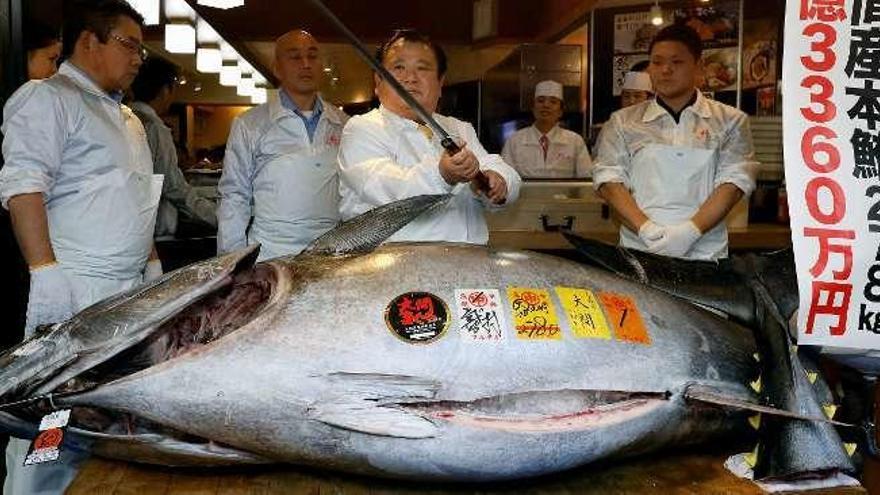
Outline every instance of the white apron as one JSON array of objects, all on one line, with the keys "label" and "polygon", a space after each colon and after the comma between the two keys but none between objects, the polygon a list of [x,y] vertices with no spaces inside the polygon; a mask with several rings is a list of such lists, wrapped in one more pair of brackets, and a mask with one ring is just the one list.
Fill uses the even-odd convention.
[{"label": "white apron", "polygon": [[[689,220],[713,191],[714,165],[716,161],[715,150],[658,144],[649,144],[637,152],[633,159],[631,178],[634,199],[640,208],[650,219],[659,224],[670,225]],[[690,259],[703,260],[715,260],[727,256],[727,246],[728,242],[726,224],[722,221],[702,236],[683,257]],[[646,244],[634,233],[624,226],[620,228],[620,245],[629,248],[647,250]]]},{"label": "white apron", "polygon": [[280,155],[267,163],[254,182],[254,220],[248,235],[248,244],[261,243],[260,260],[299,253],[315,238],[336,226],[339,220],[338,204],[339,192],[339,181],[336,161],[337,151],[335,147],[326,147],[322,153],[304,155],[301,150]]}]

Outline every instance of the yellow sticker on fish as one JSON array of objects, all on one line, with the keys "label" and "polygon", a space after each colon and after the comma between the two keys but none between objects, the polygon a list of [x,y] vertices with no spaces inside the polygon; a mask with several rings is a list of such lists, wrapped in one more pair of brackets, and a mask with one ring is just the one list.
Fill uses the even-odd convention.
[{"label": "yellow sticker on fish", "polygon": [[514,325],[519,339],[530,340],[561,340],[562,336],[555,310],[548,290],[531,288],[508,287],[507,292],[514,320]]},{"label": "yellow sticker on fish", "polygon": [[575,338],[590,338],[611,339],[611,333],[598,301],[592,291],[579,288],[555,287],[556,292],[566,314],[571,328]]}]

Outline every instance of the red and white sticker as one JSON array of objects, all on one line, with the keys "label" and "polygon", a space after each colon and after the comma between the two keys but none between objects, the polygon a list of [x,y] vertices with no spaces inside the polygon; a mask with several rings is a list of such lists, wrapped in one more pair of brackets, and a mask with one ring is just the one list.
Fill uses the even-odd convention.
[{"label": "red and white sticker", "polygon": [[59,458],[64,437],[66,427],[69,421],[71,409],[67,409],[53,412],[44,416],[41,420],[38,434],[31,444],[23,463],[25,466],[55,461]]},{"label": "red and white sticker", "polygon": [[456,301],[455,305],[458,319],[461,338],[468,342],[500,342],[504,340],[504,334],[506,326],[501,304],[501,297],[497,289],[460,289],[455,292]]}]

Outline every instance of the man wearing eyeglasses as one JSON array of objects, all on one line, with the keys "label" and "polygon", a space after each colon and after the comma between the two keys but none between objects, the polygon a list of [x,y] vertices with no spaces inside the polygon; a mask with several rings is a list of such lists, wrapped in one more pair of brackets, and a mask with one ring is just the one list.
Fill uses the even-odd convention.
[{"label": "man wearing eyeglasses", "polygon": [[[10,211],[15,234],[31,275],[25,334],[29,338],[38,326],[63,321],[93,303],[142,283],[148,262],[158,262],[153,243],[153,230],[163,176],[153,176],[150,150],[141,123],[127,107],[121,104],[122,95],[135,78],[143,61],[142,17],[123,0],[95,0],[87,2],[69,2],[63,17],[63,62],[57,74],[45,80],[28,82],[11,97],[4,108],[3,145],[4,168],[0,172],[0,203]],[[62,493],[76,474],[76,467],[87,454],[69,447],[55,463],[21,467],[27,451],[27,442],[15,441],[8,446],[6,458],[9,470],[4,487],[4,494]]]}]

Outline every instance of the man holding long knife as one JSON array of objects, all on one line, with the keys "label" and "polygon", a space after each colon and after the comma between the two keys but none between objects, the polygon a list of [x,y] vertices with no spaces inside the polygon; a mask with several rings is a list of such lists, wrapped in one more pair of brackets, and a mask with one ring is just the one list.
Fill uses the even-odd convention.
[{"label": "man holding long knife", "polygon": [[[440,240],[487,244],[488,233],[483,210],[503,207],[517,199],[521,182],[519,175],[497,155],[489,155],[481,145],[472,126],[454,118],[435,114],[446,70],[446,58],[442,49],[425,36],[413,30],[400,30],[378,49],[377,60],[408,94],[403,94],[377,69],[374,88],[381,107],[363,115],[353,117],[344,128],[339,154],[341,203],[339,209],[344,220],[386,203],[421,194],[453,193],[453,197],[444,207],[421,217],[399,231],[391,240]],[[457,146],[444,143],[445,133],[454,136]]]}]

